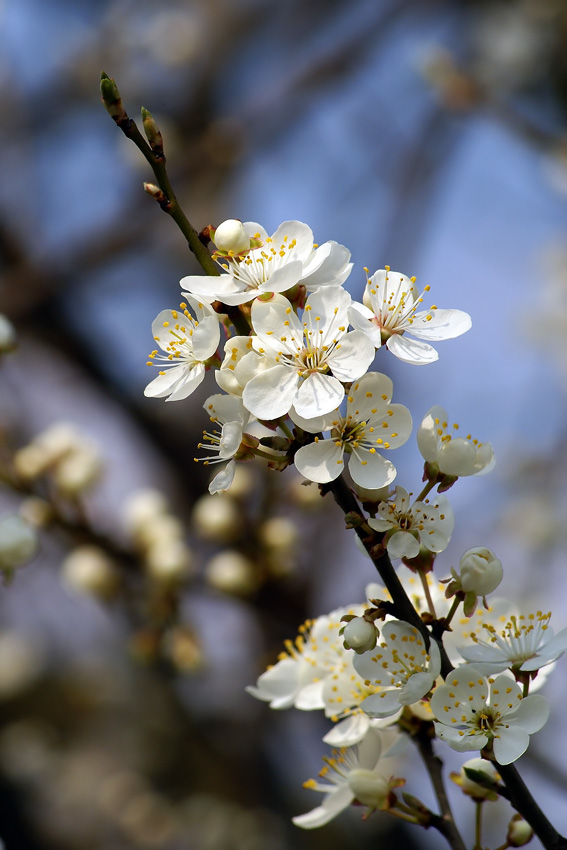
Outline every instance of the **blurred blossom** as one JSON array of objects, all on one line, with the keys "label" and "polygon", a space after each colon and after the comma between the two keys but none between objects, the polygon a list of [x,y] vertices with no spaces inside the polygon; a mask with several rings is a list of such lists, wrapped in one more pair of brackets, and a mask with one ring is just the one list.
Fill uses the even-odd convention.
[{"label": "blurred blossom", "polygon": [[242,515],[240,509],[230,497],[216,494],[211,496],[207,494],[201,497],[195,504],[192,515],[192,524],[196,535],[202,539],[219,543],[223,542],[227,543],[236,540],[242,532]]},{"label": "blurred blossom", "polygon": [[21,517],[8,515],[0,518],[0,570],[9,572],[15,568],[21,566],[33,558],[38,548],[38,541],[35,529]]},{"label": "blurred blossom", "polygon": [[16,633],[3,631],[0,635],[0,700],[6,700],[18,695],[24,691],[33,684],[42,671],[43,665],[42,655],[37,645],[32,641]]},{"label": "blurred blossom", "polygon": [[254,564],[250,559],[236,551],[230,550],[225,550],[214,557],[208,562],[205,568],[205,576],[207,581],[212,587],[225,593],[239,595],[248,595],[257,589],[259,578]]},{"label": "blurred blossom", "polygon": [[117,567],[103,549],[93,545],[83,545],[72,550],[63,561],[61,569],[62,579],[66,585],[74,590],[85,594],[103,599],[108,599],[115,595],[118,588],[119,574]]}]

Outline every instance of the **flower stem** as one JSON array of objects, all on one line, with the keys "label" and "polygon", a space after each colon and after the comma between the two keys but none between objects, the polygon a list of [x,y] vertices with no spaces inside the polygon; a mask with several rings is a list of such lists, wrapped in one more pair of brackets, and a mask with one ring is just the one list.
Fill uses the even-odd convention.
[{"label": "flower stem", "polygon": [[558,833],[539,807],[517,770],[514,764],[501,765],[495,761],[496,767],[509,793],[509,799],[512,805],[516,810],[530,825],[546,850],[567,850],[567,838]]},{"label": "flower stem", "polygon": [[[109,78],[103,73],[101,80],[101,91],[103,95],[103,103],[124,135],[136,145],[151,167],[157,182],[165,197],[159,199],[160,206],[175,222],[188,242],[189,247],[207,275],[213,275],[218,276],[220,273],[207,248],[201,241],[198,233],[188,220],[176,197],[165,167],[165,157],[161,149],[153,150],[139,130],[136,124],[127,114],[123,108],[120,100],[113,102],[121,105],[117,108],[109,108],[109,99],[105,97],[107,85]],[[118,89],[115,94],[119,97]]]},{"label": "flower stem", "polygon": [[423,501],[432,489],[436,486],[437,482],[436,479],[432,481],[428,481],[420,493],[417,497],[415,501]]},{"label": "flower stem", "polygon": [[466,850],[464,842],[456,825],[454,819],[444,783],[442,770],[443,764],[440,758],[434,754],[431,738],[429,736],[427,728],[423,727],[415,737],[416,743],[426,768],[429,774],[441,814],[432,816],[431,825],[443,835],[453,850]]},{"label": "flower stem", "polygon": [[445,619],[445,625],[448,627],[457,610],[460,604],[461,600],[457,597],[455,597],[452,604],[450,609]]},{"label": "flower stem", "polygon": [[437,617],[434,605],[426,575],[423,571],[419,570],[419,574],[422,585],[424,592],[425,597],[429,610],[429,612],[434,619],[437,619]]},{"label": "flower stem", "polygon": [[[393,612],[395,617],[414,626],[423,636],[427,647],[434,638],[409,598],[395,571],[385,547],[376,546],[376,537],[380,543],[384,535],[375,533],[373,538],[369,537],[367,529],[362,525],[358,525],[355,530],[393,600]],[[353,513],[363,517],[361,507],[342,476],[326,485],[332,493],[337,504],[345,514]],[[445,677],[454,669],[440,640],[438,644],[441,657],[441,674]]]},{"label": "flower stem", "polygon": [[475,844],[473,850],[482,850],[482,824],[483,804],[484,800],[476,803],[475,820]]}]

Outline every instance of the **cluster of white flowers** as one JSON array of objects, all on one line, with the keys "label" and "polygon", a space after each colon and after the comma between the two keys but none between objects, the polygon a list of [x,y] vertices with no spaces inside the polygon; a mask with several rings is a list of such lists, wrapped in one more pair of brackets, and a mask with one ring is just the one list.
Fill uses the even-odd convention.
[{"label": "cluster of white flowers", "polygon": [[[414,606],[417,619],[410,623],[397,618],[393,592],[373,584],[367,588],[367,602],[339,609],[303,624],[297,637],[248,692],[276,709],[321,710],[334,724],[322,740],[338,749],[326,762],[323,774],[332,784],[309,780],[305,786],[326,795],[321,806],[293,821],[306,829],[323,825],[353,802],[419,822],[424,810],[398,801],[394,789],[405,781],[389,774],[381,759],[399,751],[409,729],[427,723],[426,737],[436,736],[458,752],[478,751],[474,772],[499,782],[496,766],[513,763],[527,748],[530,735],[542,728],[550,712],[544,696],[528,693],[541,668],[550,669],[567,648],[567,628],[554,636],[547,613],[520,613],[504,600],[487,600],[503,579],[501,561],[486,547],[470,548],[442,582],[432,576],[435,560],[448,546],[456,520],[446,494],[459,477],[487,473],[495,463],[492,446],[462,433],[440,405],[429,409],[417,430],[417,444],[425,461],[423,487],[417,496],[400,485],[388,490],[398,473],[388,454],[408,441],[413,427],[409,409],[393,401],[393,382],[382,372],[370,371],[378,350],[384,348],[407,364],[425,365],[439,357],[431,343],[461,335],[472,326],[469,315],[459,310],[421,307],[429,286],[420,294],[413,279],[384,267],[368,277],[361,304],[342,287],[352,269],[349,250],[334,241],[316,247],[310,227],[297,221],[284,222],[271,236],[257,223],[228,220],[211,232],[220,275],[183,277],[181,312],[166,309],[153,322],[154,338],[165,354],[150,353],[150,365],[160,365],[160,374],[147,386],[145,395],[184,399],[203,381],[207,369],[214,368],[219,392],[203,404],[215,427],[204,432],[201,461],[224,464],[210,484],[211,495],[230,488],[237,463],[261,457],[277,470],[293,463],[304,478],[330,488],[346,467],[368,515],[360,512],[362,548],[375,559],[402,559],[409,569],[400,575],[401,591]],[[495,799],[499,795],[463,774],[458,782],[477,799]]]},{"label": "cluster of white flowers", "polygon": [[[163,310],[154,321],[152,331],[158,347],[149,354],[149,365],[159,367],[159,374],[146,386],[145,395],[175,401],[188,397],[203,381],[207,368],[216,367],[217,384],[229,397],[211,396],[204,405],[222,431],[205,435],[206,463],[227,461],[226,467],[213,479],[211,493],[228,489],[233,479],[235,462],[259,455],[258,444],[245,438],[247,427],[255,435],[258,421],[286,429],[286,422],[308,434],[293,461],[302,475],[318,484],[333,481],[344,469],[345,455],[350,456],[349,473],[358,486],[374,489],[389,485],[397,475],[394,464],[383,455],[403,445],[410,436],[413,419],[405,406],[391,403],[393,386],[389,377],[369,370],[382,343],[396,356],[416,366],[434,361],[439,355],[429,343],[408,338],[408,333],[420,340],[434,341],[456,337],[470,328],[470,316],[457,310],[420,309],[423,300],[415,286],[415,280],[387,269],[378,271],[368,281],[362,304],[355,302],[343,285],[352,270],[349,250],[332,240],[316,247],[311,229],[303,222],[286,221],[270,236],[258,223],[227,220],[212,232],[216,250],[213,256],[222,272],[216,276],[189,276],[180,280],[184,299],[179,310]],[[229,312],[237,308],[248,334],[236,329],[224,344],[224,358],[219,350],[222,329],[227,333]],[[467,458],[466,470],[455,473],[456,461],[446,471],[452,474],[473,474],[483,467],[484,455],[470,465],[468,445],[459,452]]]}]

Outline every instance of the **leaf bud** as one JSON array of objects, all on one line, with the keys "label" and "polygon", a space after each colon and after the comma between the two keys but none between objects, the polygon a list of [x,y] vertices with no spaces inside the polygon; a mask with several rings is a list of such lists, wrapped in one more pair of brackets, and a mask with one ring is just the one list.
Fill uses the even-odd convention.
[{"label": "leaf bud", "polygon": [[148,110],[143,107],[141,109],[141,114],[144,130],[149,143],[152,150],[156,156],[165,160],[163,148],[163,138],[154,118]]},{"label": "leaf bud", "polygon": [[122,103],[120,93],[115,81],[102,71],[100,85],[101,97],[103,104],[110,115],[117,124],[129,119]]}]

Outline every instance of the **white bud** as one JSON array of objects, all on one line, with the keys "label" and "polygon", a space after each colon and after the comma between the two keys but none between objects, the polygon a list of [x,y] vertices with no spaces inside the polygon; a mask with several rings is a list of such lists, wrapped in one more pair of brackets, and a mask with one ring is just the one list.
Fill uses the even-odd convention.
[{"label": "white bud", "polygon": [[218,250],[224,253],[239,253],[250,250],[250,238],[247,234],[241,221],[233,219],[229,219],[220,224],[215,231],[214,238],[214,242]]},{"label": "white bud", "polygon": [[343,632],[344,642],[346,647],[352,649],[359,654],[375,648],[378,635],[378,631],[374,624],[361,617],[355,617],[346,624]]},{"label": "white bud", "polygon": [[467,550],[463,555],[460,561],[460,575],[462,589],[466,592],[472,592],[480,596],[484,596],[494,591],[501,581],[503,576],[503,568],[501,562],[490,549],[478,547]]},{"label": "white bud", "polygon": [[4,314],[0,314],[0,354],[8,353],[14,350],[17,345],[17,339],[14,327]]},{"label": "white bud", "polygon": [[152,520],[156,516],[165,514],[168,509],[168,505],[165,495],[160,491],[153,489],[144,489],[133,492],[127,499],[123,511],[123,521],[129,533],[135,535],[143,529],[147,522]]},{"label": "white bud", "polygon": [[515,814],[508,825],[507,840],[510,847],[520,847],[525,845],[530,842],[533,837],[534,833],[532,828],[527,821],[523,819],[521,815]]},{"label": "white bud", "polygon": [[298,534],[296,525],[289,519],[285,517],[274,517],[267,520],[260,526],[259,533],[260,538],[264,545],[273,550],[281,551],[291,549],[297,541]]},{"label": "white bud", "polygon": [[140,526],[135,536],[136,542],[141,548],[148,549],[166,543],[173,541],[182,541],[185,534],[185,530],[182,523],[178,518],[168,514],[155,514],[150,518],[148,518],[145,524]]},{"label": "white bud", "polygon": [[33,527],[20,517],[15,515],[11,515],[0,519],[0,569],[10,570],[22,565],[31,559],[36,552],[38,544],[37,535]]},{"label": "white bud", "polygon": [[243,522],[242,515],[239,507],[235,501],[228,497],[206,494],[199,499],[195,504],[193,511],[192,519],[196,535],[203,539],[219,543],[232,541],[239,536]]},{"label": "white bud", "polygon": [[70,587],[82,593],[100,598],[107,598],[113,595],[118,583],[118,575],[114,563],[103,550],[96,546],[90,545],[76,547],[64,560],[61,569],[63,581]]},{"label": "white bud", "polygon": [[58,462],[53,473],[53,480],[59,490],[65,495],[71,497],[77,497],[90,488],[98,481],[102,473],[103,465],[98,452],[90,446],[85,445],[80,447],[76,447]]},{"label": "white bud", "polygon": [[192,560],[190,551],[184,542],[178,539],[162,539],[153,545],[146,554],[146,568],[149,575],[157,581],[165,583],[175,583],[185,580],[192,573]]},{"label": "white bud", "polygon": [[43,474],[48,466],[49,460],[44,450],[33,443],[18,450],[14,455],[13,461],[15,470],[22,478],[31,480]]},{"label": "white bud", "polygon": [[243,555],[236,551],[226,550],[212,558],[208,563],[205,569],[205,575],[209,584],[218,590],[229,594],[246,595],[254,591],[259,584],[253,562]]},{"label": "white bud", "polygon": [[[490,790],[490,785],[498,783],[501,778],[493,764],[486,760],[478,757],[469,760],[463,764],[460,770],[459,779],[458,783],[463,791],[470,796],[480,800],[490,796],[494,796],[494,792]],[[479,773],[486,777],[488,785],[486,787],[471,779],[467,774],[465,768]]]}]

